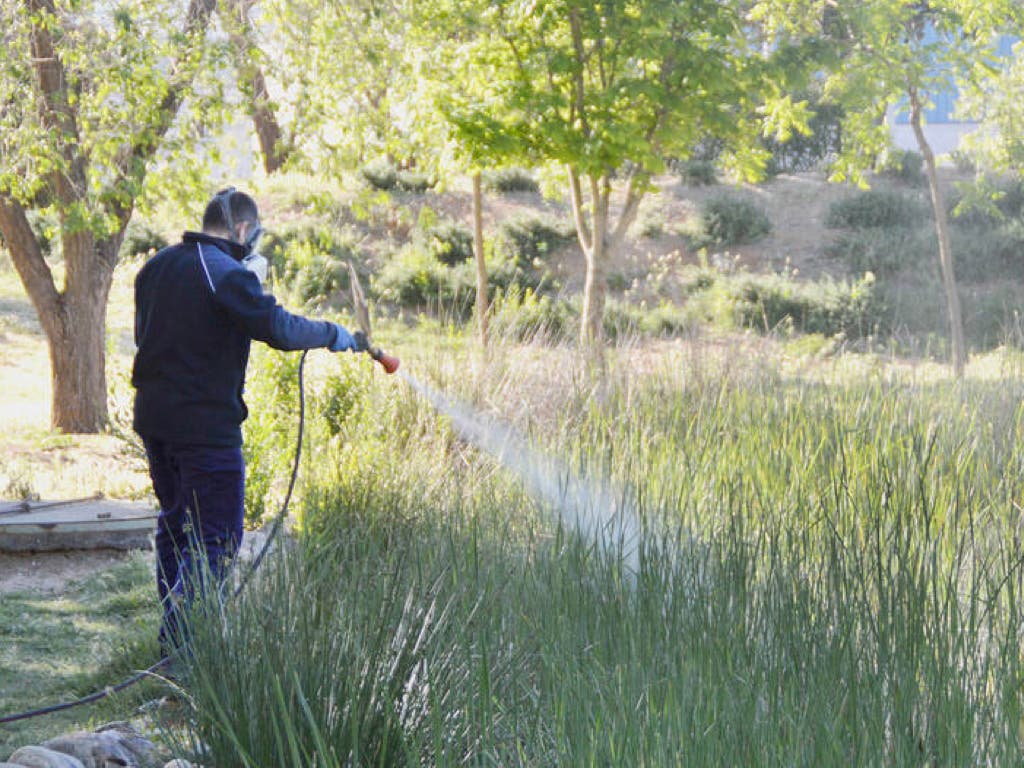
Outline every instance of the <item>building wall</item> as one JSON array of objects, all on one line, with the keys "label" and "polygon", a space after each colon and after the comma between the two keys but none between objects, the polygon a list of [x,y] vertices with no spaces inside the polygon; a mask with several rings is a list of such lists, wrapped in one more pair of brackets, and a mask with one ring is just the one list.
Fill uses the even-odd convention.
[{"label": "building wall", "polygon": [[[957,148],[962,137],[967,134],[977,129],[978,125],[974,123],[962,122],[958,123],[948,123],[928,124],[924,126],[925,135],[933,151],[937,156],[951,153]],[[918,152],[919,148],[911,126],[905,123],[890,124],[894,145],[901,149]]]}]

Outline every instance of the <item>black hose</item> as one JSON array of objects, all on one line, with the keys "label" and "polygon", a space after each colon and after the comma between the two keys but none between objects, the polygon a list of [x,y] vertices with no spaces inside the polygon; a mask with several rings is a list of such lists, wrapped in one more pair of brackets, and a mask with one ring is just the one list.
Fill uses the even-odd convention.
[{"label": "black hose", "polygon": [[[285,519],[298,472],[301,454],[304,426],[305,399],[304,388],[304,366],[308,350],[304,350],[301,355],[298,370],[299,410],[298,432],[291,476],[282,506],[262,547],[241,580],[233,594],[236,598],[250,581],[252,576],[260,565],[278,533]],[[69,709],[98,701],[117,693],[155,674],[169,663],[169,658],[164,658],[145,670],[138,672],[116,684],[81,698],[70,700],[23,712],[0,716],[0,725],[33,718]]]}]

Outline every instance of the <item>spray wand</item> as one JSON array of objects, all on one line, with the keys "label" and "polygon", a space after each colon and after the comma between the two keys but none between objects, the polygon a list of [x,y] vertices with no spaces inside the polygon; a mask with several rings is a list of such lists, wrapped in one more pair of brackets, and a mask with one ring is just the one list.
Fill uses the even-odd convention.
[{"label": "spray wand", "polygon": [[368,306],[357,274],[351,262],[347,262],[352,296],[352,301],[358,325],[365,337],[368,345],[366,352],[377,362],[382,366],[386,373],[393,374],[398,368],[400,364],[399,358],[385,353],[378,347],[373,346],[371,342],[371,330]]}]

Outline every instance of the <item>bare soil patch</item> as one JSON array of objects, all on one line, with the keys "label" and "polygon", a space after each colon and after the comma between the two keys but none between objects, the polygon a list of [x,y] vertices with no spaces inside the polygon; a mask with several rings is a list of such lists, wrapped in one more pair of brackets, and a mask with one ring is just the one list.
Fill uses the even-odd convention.
[{"label": "bare soil patch", "polygon": [[51,594],[64,592],[70,584],[80,581],[123,562],[132,556],[130,552],[107,549],[60,552],[28,553],[0,553],[0,594],[19,592],[29,592],[41,594]]}]

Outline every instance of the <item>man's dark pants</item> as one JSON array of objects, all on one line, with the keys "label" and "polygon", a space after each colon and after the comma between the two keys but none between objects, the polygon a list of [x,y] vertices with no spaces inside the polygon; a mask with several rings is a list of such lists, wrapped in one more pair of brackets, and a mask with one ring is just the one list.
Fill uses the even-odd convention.
[{"label": "man's dark pants", "polygon": [[164,613],[160,633],[161,646],[166,654],[182,643],[182,629],[178,620],[182,606],[187,605],[196,591],[202,589],[201,580],[208,573],[221,584],[226,576],[228,567],[241,542],[243,529],[244,501],[244,465],[241,449],[170,443],[145,438],[144,443],[147,454],[152,482],[160,507],[155,543],[156,547],[158,593]]}]

